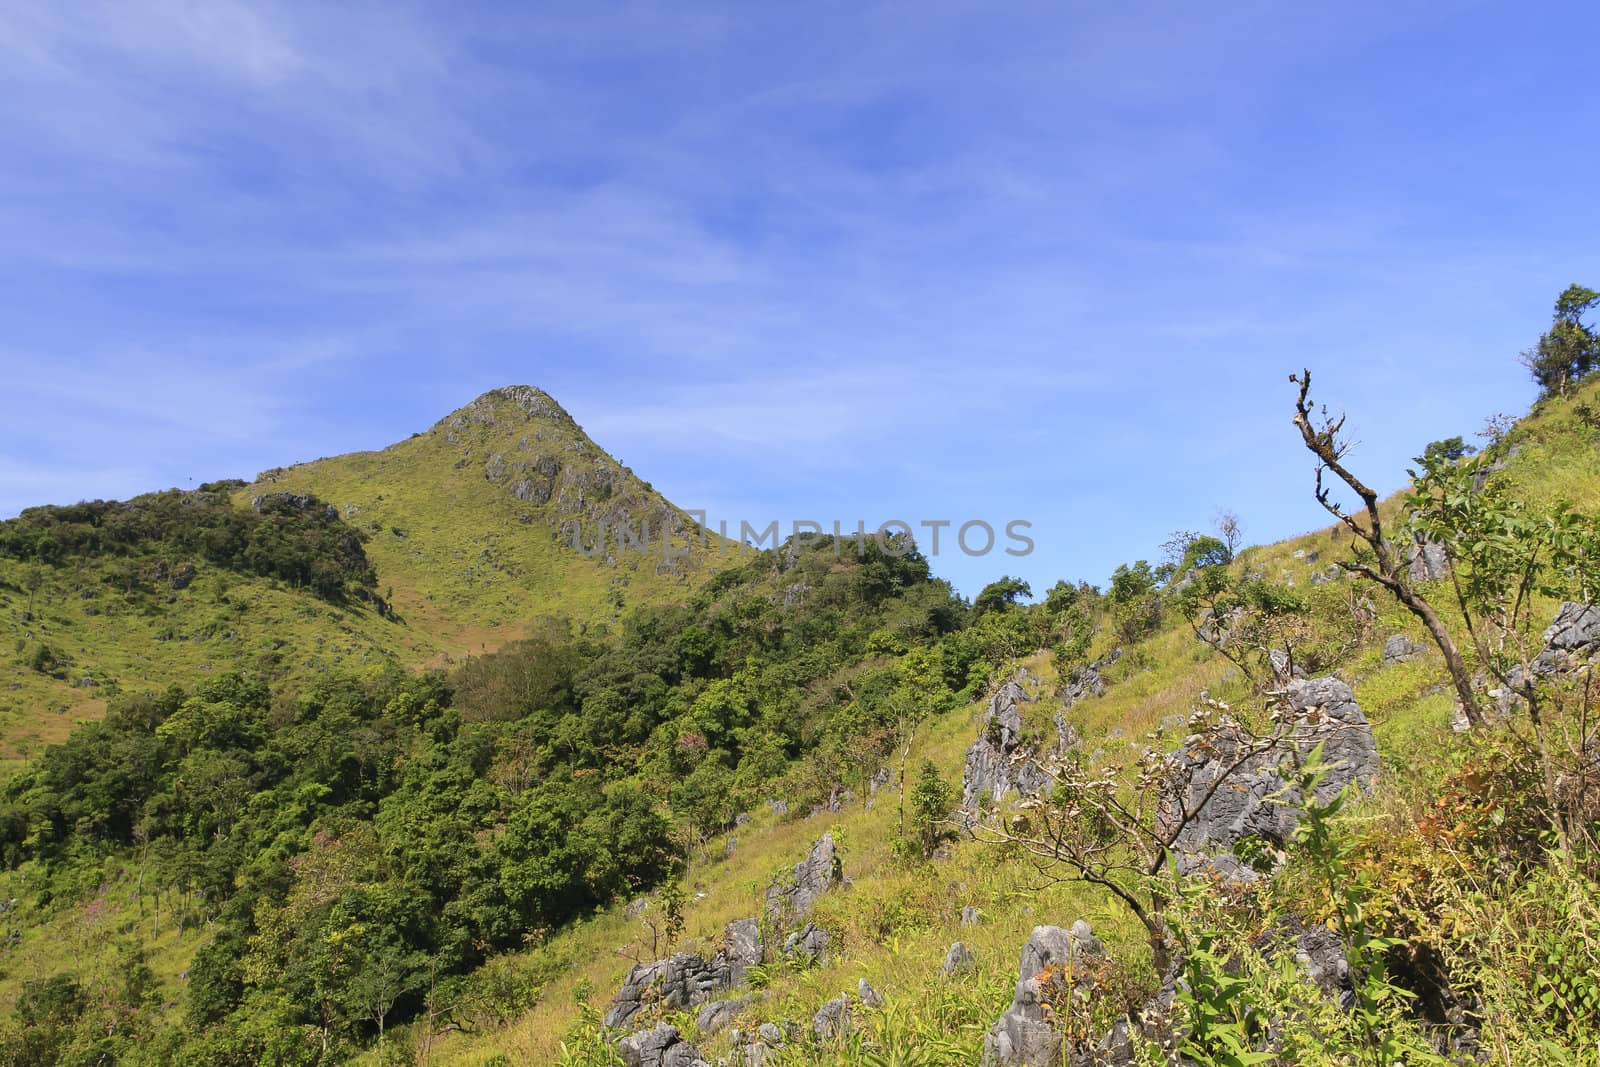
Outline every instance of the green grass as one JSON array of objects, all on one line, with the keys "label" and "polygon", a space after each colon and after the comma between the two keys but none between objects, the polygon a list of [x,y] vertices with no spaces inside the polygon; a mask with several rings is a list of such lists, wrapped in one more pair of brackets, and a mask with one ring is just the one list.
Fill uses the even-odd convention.
[{"label": "green grass", "polygon": [[[394,619],[358,602],[338,607],[283,584],[196,563],[199,573],[189,588],[128,597],[118,590],[102,560],[78,561],[46,570],[46,585],[32,597],[34,619],[28,620],[23,563],[0,557],[0,775],[68,734],[78,722],[103,716],[108,697],[194,680],[214,672],[250,669],[277,680],[385,662],[443,667],[527,635],[547,616],[565,616],[581,626],[614,626],[638,604],[686,598],[714,570],[737,561],[737,553],[699,547],[671,571],[654,555],[628,551],[590,560],[574,550],[564,524],[581,522],[586,546],[601,518],[648,519],[653,529],[675,508],[601,450],[547,397],[531,389],[488,393],[426,431],[381,451],[356,453],[269,471],[235,496],[235,506],[246,509],[256,494],[307,491],[338,508],[345,521],[367,535],[366,552],[378,572],[378,592],[393,604]],[[28,659],[41,642],[67,657],[71,666],[58,679],[30,669]]]},{"label": "green grass", "polygon": [[[925,1020],[951,999],[952,984],[939,967],[950,942],[963,939],[976,953],[980,974],[967,981],[969,999],[985,1005],[975,1024],[959,1023],[951,1036],[976,1058],[983,1032],[1008,1002],[1021,948],[1032,925],[1089,919],[1117,959],[1147,968],[1143,932],[1105,895],[1080,885],[1053,883],[1026,863],[974,842],[959,843],[932,865],[905,867],[891,858],[895,796],[886,792],[874,807],[778,823],[763,809],[733,835],[738,842],[725,858],[726,839],[712,840],[688,872],[690,945],[707,942],[730,920],[759,912],[761,889],[774,872],[796,861],[825,829],[842,841],[848,885],[822,899],[815,918],[834,932],[836,951],[825,967],[797,974],[777,972],[748,1021],[790,1018],[806,1026],[819,1005],[865,978],[888,998],[890,1010]],[[1336,665],[1374,725],[1383,763],[1382,791],[1373,810],[1395,805],[1430,780],[1455,745],[1450,732],[1454,695],[1438,654],[1430,650],[1407,664],[1383,664],[1382,641],[1401,631],[1427,646],[1421,626],[1384,594],[1347,575],[1320,587],[1310,579],[1348,555],[1350,534],[1329,526],[1280,543],[1248,549],[1239,563],[1312,594],[1321,611],[1333,611],[1353,597],[1370,596],[1377,613],[1368,640]],[[1112,684],[1103,696],[1083,699],[1068,714],[1090,752],[1107,762],[1125,762],[1146,744],[1172,749],[1182,738],[1158,733],[1163,718],[1189,712],[1204,693],[1232,700],[1249,692],[1234,667],[1199,644],[1185,625],[1169,623],[1104,672]],[[633,961],[651,956],[640,947],[639,926],[619,905],[532,954],[575,960],[546,987],[537,1006],[506,1027],[434,1042],[430,1063],[548,1062],[580,1014],[579,1001],[601,1011]],[[1600,383],[1592,383],[1571,400],[1549,403],[1518,430],[1529,440],[1510,467],[1531,500],[1565,499],[1591,509],[1600,504],[1600,437],[1573,412],[1580,403],[1600,406]],[[982,701],[936,720],[920,735],[910,765],[930,757],[950,781],[959,781],[963,754],[979,729]],[[1049,719],[1056,676],[1047,654],[1024,661],[1042,679],[1046,696],[1032,716]],[[976,928],[960,926],[959,911],[966,903],[979,906],[985,921]],[[711,1060],[728,1052],[726,1034],[700,1043]],[[1096,638],[1093,655],[1103,655],[1115,642],[1106,632]],[[1442,587],[1435,598],[1447,618],[1455,614]],[[1307,515],[1321,515],[1306,485]],[[1384,505],[1386,518],[1399,511],[1393,499]]]}]

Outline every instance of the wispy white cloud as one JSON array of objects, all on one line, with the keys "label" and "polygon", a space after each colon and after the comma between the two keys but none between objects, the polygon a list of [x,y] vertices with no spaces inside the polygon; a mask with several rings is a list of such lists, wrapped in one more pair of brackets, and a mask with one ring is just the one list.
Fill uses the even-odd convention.
[{"label": "wispy white cloud", "polygon": [[[34,490],[99,478],[97,454],[148,457],[124,469],[130,491],[189,473],[190,457],[258,466],[399,438],[482,388],[522,379],[553,389],[597,437],[654,480],[771,511],[762,493],[817,492],[825,470],[850,471],[825,490],[869,500],[886,492],[872,471],[888,471],[906,494],[1047,495],[1066,529],[1074,501],[1101,501],[1128,468],[1150,498],[1190,507],[1208,457],[1256,460],[1267,483],[1279,363],[1315,359],[1347,376],[1350,402],[1388,411],[1398,390],[1438,397],[1437,424],[1506,386],[1470,359],[1439,376],[1462,346],[1503,347],[1538,291],[1600,263],[1551,217],[1561,193],[1506,169],[1484,177],[1438,167],[1461,156],[1438,139],[1497,123],[1497,153],[1512,157],[1532,136],[1506,119],[1560,107],[1556,84],[1504,107],[1460,36],[1485,18],[1479,3],[1373,4],[1329,14],[1275,5],[994,6],[951,2],[824,9],[648,3],[617,7],[96,0],[8,5],[0,15],[0,133],[14,149],[0,177],[1,422],[33,443],[12,446],[0,479]],[[1465,238],[1491,185],[1521,214],[1476,241]],[[1506,31],[1496,41],[1505,67],[1550,68]],[[1482,97],[1470,123],[1445,105],[1475,77]],[[1279,515],[1282,493],[1259,492],[1251,503]],[[1409,445],[1378,439],[1374,453],[1391,457]]]}]

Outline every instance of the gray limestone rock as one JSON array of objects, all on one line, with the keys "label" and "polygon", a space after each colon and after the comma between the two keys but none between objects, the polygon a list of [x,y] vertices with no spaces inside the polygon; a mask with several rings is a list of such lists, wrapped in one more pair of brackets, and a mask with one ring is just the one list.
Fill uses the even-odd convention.
[{"label": "gray limestone rock", "polygon": [[813,1017],[812,1028],[819,1041],[828,1041],[848,1035],[850,1028],[850,1006],[848,994],[842,994],[823,1005]]},{"label": "gray limestone rock", "polygon": [[1018,981],[1011,1007],[1000,1017],[984,1039],[982,1062],[989,1067],[1024,1065],[1035,1067],[1058,1064],[1061,1056],[1062,1036],[1052,1023],[1048,1004],[1072,993],[1061,987],[1063,968],[1086,959],[1103,956],[1103,947],[1086,922],[1079,920],[1068,930],[1052,926],[1036,926],[1022,951]]},{"label": "gray limestone rock", "polygon": [[627,1025],[646,1005],[657,1005],[674,1010],[682,1010],[715,999],[718,994],[732,988],[742,980],[745,970],[761,961],[762,949],[758,922],[754,919],[744,919],[729,924],[724,933],[724,943],[710,959],[691,953],[678,953],[669,958],[635,966],[630,971],[603,1020],[607,1028],[620,1028]]},{"label": "gray limestone rock", "polygon": [[1292,772],[1280,769],[1280,764],[1304,758],[1319,743],[1323,745],[1323,762],[1330,768],[1317,787],[1316,802],[1325,804],[1354,781],[1368,788],[1380,769],[1372,730],[1348,686],[1334,677],[1290,681],[1286,697],[1296,725],[1296,736],[1269,752],[1247,756],[1240,746],[1246,742],[1236,729],[1224,724],[1212,736],[1169,756],[1170,775],[1162,791],[1156,828],[1165,836],[1176,832],[1172,845],[1186,874],[1207,868],[1233,882],[1252,882],[1260,876],[1236,857],[1231,848],[1243,838],[1253,837],[1278,848],[1287,844],[1298,821],[1298,794],[1291,784]]},{"label": "gray limestone rock", "polygon": [[1406,559],[1409,579],[1414,583],[1437,581],[1448,577],[1449,572],[1448,559],[1443,545],[1436,541],[1424,540],[1420,538],[1410,546]]},{"label": "gray limestone rock", "polygon": [[828,931],[808,922],[803,928],[788,935],[783,946],[782,955],[804,961],[820,962],[825,955],[829,940]]},{"label": "gray limestone rock", "polygon": [[948,950],[942,966],[943,972],[947,975],[970,972],[975,969],[975,959],[972,952],[963,942],[957,941],[952,944]]},{"label": "gray limestone rock", "polygon": [[703,1005],[697,1013],[696,1019],[698,1034],[705,1038],[725,1028],[743,1011],[750,1005],[749,996],[736,999],[712,1001]]},{"label": "gray limestone rock", "polygon": [[817,899],[825,892],[842,881],[842,864],[837,854],[831,834],[824,834],[813,847],[807,857],[793,868],[792,878],[775,880],[768,888],[766,896],[766,912],[769,917],[781,923],[789,923],[803,919],[809,914]]},{"label": "gray limestone rock", "polygon": [[1394,634],[1385,641],[1383,652],[1383,660],[1385,664],[1389,664],[1409,661],[1425,650],[1423,646],[1412,641],[1410,637],[1404,634]]},{"label": "gray limestone rock", "polygon": [[620,1040],[618,1051],[626,1067],[710,1067],[694,1045],[683,1040],[677,1028],[662,1022],[652,1030],[636,1032]]}]

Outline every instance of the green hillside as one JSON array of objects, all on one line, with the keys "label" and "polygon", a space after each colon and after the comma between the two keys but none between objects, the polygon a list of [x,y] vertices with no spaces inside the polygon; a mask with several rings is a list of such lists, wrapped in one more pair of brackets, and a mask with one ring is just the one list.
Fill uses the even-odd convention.
[{"label": "green hillside", "polygon": [[[109,699],[229,671],[252,671],[275,683],[382,665],[445,665],[525,635],[544,617],[559,615],[583,624],[615,624],[635,605],[683,598],[719,564],[719,555],[690,535],[678,534],[664,555],[658,535],[664,523],[690,523],[658,494],[602,451],[550,397],[528,386],[487,393],[423,432],[381,451],[329,458],[265,472],[252,484],[219,482],[188,492],[152,494],[127,502],[33,509],[0,525],[0,759],[12,765],[104,713]],[[302,495],[311,526],[338,530],[327,545],[299,545],[305,572],[252,564],[265,550],[235,527]],[[339,541],[357,545],[359,581],[334,597],[318,591],[314,568],[338,570]],[[649,527],[649,551],[618,549],[622,525],[637,534]],[[208,536],[241,538],[236,551],[225,551],[194,533],[202,525]]]},{"label": "green hillside", "polygon": [[[212,552],[288,597],[405,631],[428,618],[441,664],[492,628],[520,639],[433,672],[344,662],[323,674],[202,671],[166,694],[129,696],[21,769],[0,793],[0,1063],[535,1063],[614,1067],[626,1033],[669,1024],[709,1062],[747,1063],[757,1039],[769,1064],[974,1064],[1022,980],[1048,998],[1039,1023],[1063,1042],[1057,1063],[1595,1063],[1600,1039],[1600,793],[1588,659],[1546,657],[1544,630],[1565,601],[1592,603],[1600,572],[1600,380],[1589,379],[1493,434],[1479,456],[1455,441],[1429,446],[1416,489],[1377,506],[1406,574],[1400,587],[1427,600],[1465,659],[1481,726],[1458,731],[1452,675],[1422,620],[1387,590],[1339,565],[1378,566],[1345,524],[1255,548],[1188,534],[1158,566],[1132,559],[1102,587],[1063,580],[1028,604],[1023,583],[1003,578],[966,604],[908,543],[811,538],[743,557],[699,582],[623,556],[602,565],[557,544],[558,516],[621,521],[656,501],[586,443],[557,471],[543,457],[573,429],[533,391],[492,394],[401,446],[276,472],[228,493],[254,544],[269,492],[297,534],[287,555]],[[1308,741],[1260,808],[1299,812],[1283,838],[1252,833],[1228,844],[1235,867],[1179,868],[1156,814],[1178,769],[1225,745],[1327,723],[1325,705],[1290,714],[1297,673],[1350,688],[1379,759],[1360,789],[1323,797]],[[631,968],[683,952],[709,960],[728,950],[728,923],[758,917],[764,952],[727,993],[733,1025],[701,1031],[696,1008],[648,1003],[618,1031],[600,1022]],[[844,880],[817,896],[808,931],[764,906],[824,832],[838,845]],[[1088,921],[1106,954],[1018,976],[1030,929]],[[962,816],[963,776],[986,745],[1015,784],[1034,760],[1056,783],[1031,799],[983,786]],[[1294,931],[1338,945],[1346,976],[1321,988],[1277,945]],[[558,564],[575,574],[567,595],[515,608]],[[845,993],[849,1032],[820,1034],[813,1017]],[[1128,1023],[1144,1011],[1171,1020],[1172,1049]],[[787,934],[827,937],[819,959],[781,950]],[[1116,1059],[1099,1043],[1119,1024],[1131,1037]],[[973,961],[947,974],[941,963],[958,939]],[[309,569],[332,546],[343,546],[344,570]],[[1008,692],[1017,721],[990,716]],[[473,529],[477,554],[449,546]]]},{"label": "green hillside", "polygon": [[[1325,581],[1330,565],[1349,556],[1349,536],[1329,527],[1280,543],[1243,549],[1229,567],[1236,574],[1257,574],[1305,594],[1311,608],[1306,646],[1330,649],[1321,667],[1346,680],[1372,723],[1384,767],[1378,793],[1345,820],[1371,907],[1414,953],[1444,951],[1489,996],[1485,1058],[1494,1063],[1595,1063],[1600,1001],[1592,981],[1600,956],[1590,932],[1600,913],[1592,850],[1574,870],[1515,859],[1510,826],[1531,807],[1526,745],[1497,732],[1481,738],[1451,732],[1451,692],[1437,653],[1394,664],[1382,655],[1386,638],[1403,633],[1425,646],[1428,635],[1395,601],[1349,578]],[[976,1064],[984,1035],[1012,1001],[1021,949],[1033,926],[1088,920],[1117,964],[1104,1000],[1060,1025],[1102,1035],[1129,992],[1156,984],[1143,930],[1110,895],[1005,848],[953,835],[930,864],[897,855],[898,797],[880,792],[872,801],[785,819],[757,805],[749,823],[707,843],[683,876],[684,934],[673,950],[710,953],[730,920],[759,913],[765,885],[827,831],[842,844],[845,886],[822,898],[813,917],[831,933],[833,950],[820,967],[781,969],[725,996],[756,995],[730,1028],[701,1035],[693,1011],[663,1013],[711,1061],[743,1062],[732,1030],[750,1035],[762,1021],[792,1022],[802,1036],[764,1061],[783,1064]],[[1156,631],[1129,644],[1115,633],[1116,613],[1104,603],[1088,650],[1055,648],[997,666],[997,680],[1018,669],[1042,730],[1059,707],[1063,674],[1124,646],[1124,655],[1101,671],[1107,688],[1074,703],[1066,713],[1093,762],[1131,776],[1139,752],[1182,745],[1190,712],[1211,699],[1246,707],[1253,694],[1235,669],[1170,612]],[[597,1022],[635,960],[648,959],[664,901],[654,896],[642,912],[621,903],[502,967],[541,991],[533,1009],[501,1026],[411,1033],[430,1063],[485,1065],[530,1062],[593,1065],[621,1063]],[[1600,495],[1600,383],[1592,380],[1568,398],[1546,400],[1501,441],[1504,482],[1519,499],[1546,506],[1560,498],[1595,513]],[[984,698],[930,718],[908,751],[909,767],[930,760],[947,785],[959,785],[966,749],[983,731]],[[1272,890],[1243,907],[1244,938],[1217,941],[1218,952],[1256,936],[1270,908],[1309,909],[1318,897],[1293,866]],[[816,1041],[811,1018],[824,1003],[850,993],[857,1031],[846,1041]],[[1340,1027],[1323,1018],[1325,1047],[1267,1063],[1363,1063],[1358,1050],[1332,1043]],[[951,978],[940,967],[951,944],[959,939],[973,952],[976,970]],[[1347,627],[1350,605],[1366,599],[1375,611],[1355,635]],[[854,994],[863,978],[887,1000],[881,1009],[865,1008]],[[1541,630],[1557,606],[1545,597],[1535,612]],[[1571,721],[1563,743],[1579,744],[1581,722]],[[1589,835],[1600,829],[1598,806],[1589,808]],[[966,906],[978,908],[979,925],[962,921]],[[1436,1062],[1415,1051],[1393,1062]],[[1318,513],[1307,473],[1307,515]],[[1501,968],[1490,982],[1468,968]],[[1397,497],[1383,504],[1388,516],[1402,513]],[[1491,884],[1515,870],[1514,883]],[[655,1015],[629,1025],[649,1028]]]}]

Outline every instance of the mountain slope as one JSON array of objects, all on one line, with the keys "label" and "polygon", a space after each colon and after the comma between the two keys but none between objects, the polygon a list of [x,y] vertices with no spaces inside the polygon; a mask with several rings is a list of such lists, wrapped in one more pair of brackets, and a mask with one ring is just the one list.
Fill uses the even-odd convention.
[{"label": "mountain slope", "polygon": [[[659,534],[665,524],[684,532],[693,522],[595,444],[551,397],[529,386],[515,386],[489,392],[439,421],[429,430],[377,452],[357,453],[266,471],[238,499],[269,492],[309,492],[334,505],[344,519],[368,535],[367,547],[386,597],[412,630],[426,635],[437,651],[452,656],[482,651],[521,635],[536,616],[567,615],[579,620],[615,621],[632,605],[685,594],[716,555],[680,531],[667,551],[689,550],[686,556],[667,558]],[[619,532],[624,526],[638,536],[648,529],[649,545],[622,551]]]},{"label": "mountain slope", "polygon": [[[690,525],[682,513],[597,446],[553,399],[535,388],[519,386],[488,392],[427,430],[383,450],[329,458],[264,472],[253,485],[220,482],[186,493],[153,494],[125,503],[32,509],[1,525],[0,571],[0,756],[13,763],[103,713],[108,698],[229,670],[256,671],[274,681],[381,663],[440,665],[523,636],[544,616],[562,615],[580,624],[615,624],[632,605],[685,597],[720,563],[716,550],[679,533],[666,558],[658,535],[664,524],[686,531]],[[337,540],[356,542],[372,573],[348,596],[317,595],[308,553],[324,553],[319,566],[336,569],[336,547],[303,547],[314,526],[338,530]],[[236,529],[268,511],[312,515],[287,535],[306,558],[304,572],[249,563],[265,550]],[[186,531],[198,511],[242,542],[232,556]],[[635,535],[649,527],[649,551],[620,549],[618,530],[624,523]],[[137,527],[113,545],[107,530],[120,521]]]},{"label": "mountain slope", "polygon": [[[1016,851],[972,840],[953,841],[932,865],[895,862],[899,797],[880,791],[871,801],[788,819],[757,807],[747,824],[705,844],[683,878],[685,939],[672,950],[711,953],[728,921],[760,912],[763,887],[825,832],[841,843],[845,885],[823,898],[813,918],[830,932],[834,949],[818,968],[771,967],[724,997],[749,997],[732,1021],[747,1042],[760,1022],[793,1023],[799,1036],[780,1061],[786,1064],[977,1063],[984,1034],[1012,1000],[1020,952],[1033,926],[1089,920],[1116,962],[1139,981],[1152,982],[1144,930],[1106,892],[1081,883],[1057,882]],[[1289,540],[1240,551],[1235,566],[1304,592],[1320,625],[1369,600],[1373,613],[1363,639],[1341,649],[1326,670],[1347,681],[1372,722],[1383,765],[1377,796],[1348,817],[1348,833],[1366,835],[1361,877],[1379,903],[1398,910],[1430,869],[1418,858],[1437,848],[1442,872],[1480,877],[1454,836],[1456,815],[1511,825],[1519,803],[1507,794],[1478,806],[1486,772],[1505,757],[1504,740],[1451,733],[1453,694],[1442,662],[1416,620],[1381,592],[1347,577],[1329,579],[1330,564],[1349,556],[1349,537],[1329,526]],[[595,1025],[634,962],[666,954],[650,946],[665,902],[653,897],[611,909],[519,958],[501,961],[503,981],[521,975],[541,988],[536,1006],[501,1028],[418,1037],[429,1042],[429,1063],[553,1062],[580,1067],[610,1063]],[[1170,622],[1099,672],[1105,689],[1063,704],[1061,663],[1046,651],[1017,663],[1039,721],[1023,727],[1052,731],[1051,713],[1065,715],[1094,767],[1130,763],[1147,744],[1165,752],[1183,744],[1191,712],[1209,696],[1233,701],[1242,693],[1237,670],[1194,638],[1186,624]],[[1562,499],[1592,513],[1600,500],[1600,380],[1590,380],[1573,397],[1545,402],[1511,431],[1505,475],[1519,498],[1543,505]],[[908,767],[930,760],[947,782],[960,782],[966,748],[985,731],[982,700],[932,718],[906,749]],[[1480,912],[1484,940],[1506,939],[1508,957],[1534,943],[1557,944],[1525,895],[1516,906],[1498,903]],[[1489,1021],[1505,1047],[1493,1062],[1535,1062],[1520,1044],[1558,1013],[1498,1013],[1489,1004]],[[661,1013],[712,1062],[742,1062],[744,1051],[730,1029],[702,1033],[693,1011]],[[817,1041],[810,1032],[813,1013],[840,994],[850,994],[858,1031],[851,1041]],[[973,970],[952,977],[941,965],[956,940],[973,952]],[[1384,651],[1387,636],[1412,638],[1423,653],[1393,663]],[[1538,1062],[1594,1063],[1592,1045],[1572,1047],[1568,1060],[1544,1045]],[[1413,934],[1417,943],[1472,944],[1471,939],[1429,928]],[[1119,642],[1106,626],[1083,657],[1104,660]],[[883,1009],[866,1009],[854,996],[862,979],[887,999]],[[1428,828],[1449,803],[1444,834]],[[1283,893],[1292,898],[1301,875],[1292,870]],[[1548,600],[1539,609],[1542,627],[1557,607]],[[978,926],[964,921],[963,907],[978,908]],[[1500,906],[1499,918],[1520,932],[1487,924]],[[1307,515],[1322,515],[1311,498],[1307,471]],[[657,1017],[649,1014],[629,1026],[648,1028]]]}]

